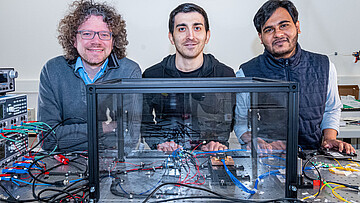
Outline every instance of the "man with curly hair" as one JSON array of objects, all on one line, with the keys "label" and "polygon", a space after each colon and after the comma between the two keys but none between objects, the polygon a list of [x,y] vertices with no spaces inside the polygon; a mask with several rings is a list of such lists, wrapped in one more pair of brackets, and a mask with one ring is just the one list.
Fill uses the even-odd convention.
[{"label": "man with curly hair", "polygon": [[64,50],[65,55],[56,57],[48,61],[43,68],[41,72],[40,79],[38,105],[38,120],[53,126],[61,122],[65,122],[55,129],[55,135],[51,135],[45,139],[42,148],[46,150],[59,150],[64,151],[83,150],[87,150],[88,143],[86,118],[87,120],[86,87],[87,84],[122,78],[141,78],[141,70],[136,62],[126,58],[125,47],[128,43],[126,36],[125,22],[115,9],[105,4],[95,3],[86,0],[74,1],[70,7],[71,11],[60,22],[58,28],[59,35],[58,39]]}]

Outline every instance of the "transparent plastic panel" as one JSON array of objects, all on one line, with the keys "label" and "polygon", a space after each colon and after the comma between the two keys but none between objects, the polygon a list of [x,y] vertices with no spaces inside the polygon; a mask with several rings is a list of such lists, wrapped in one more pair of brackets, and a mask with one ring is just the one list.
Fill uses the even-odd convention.
[{"label": "transparent plastic panel", "polygon": [[[97,128],[101,201],[142,201],[152,192],[157,189],[151,196],[152,200],[157,200],[178,198],[182,199],[193,198],[200,196],[209,197],[211,191],[220,195],[224,198],[245,199],[275,199],[285,197],[286,165],[286,145],[289,128],[289,92],[218,92],[207,92],[203,90],[194,92],[182,92],[167,91],[152,93],[97,94]],[[174,150],[164,151],[163,144]],[[195,186],[203,189],[194,189],[186,186]],[[210,198],[205,201],[215,200],[220,200]]]}]

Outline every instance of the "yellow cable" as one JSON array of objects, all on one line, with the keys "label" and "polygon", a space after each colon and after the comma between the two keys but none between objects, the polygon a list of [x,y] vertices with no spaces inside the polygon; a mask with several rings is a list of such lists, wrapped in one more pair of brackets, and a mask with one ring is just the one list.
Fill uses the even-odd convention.
[{"label": "yellow cable", "polygon": [[[334,159],[339,165],[341,167],[333,167],[336,169],[342,170],[355,172],[359,172],[360,170],[356,169],[354,169],[347,167],[343,167],[338,160]],[[334,172],[335,173],[334,171],[329,169],[330,172]]]},{"label": "yellow cable", "polygon": [[357,162],[350,161],[351,163],[355,164],[359,167],[360,167],[360,163],[359,165]]},{"label": "yellow cable", "polygon": [[334,159],[339,165],[341,168],[342,166],[338,160],[337,159]]},{"label": "yellow cable", "polygon": [[356,172],[360,171],[360,170],[356,169],[354,169],[346,167],[333,167],[336,169],[348,171]]},{"label": "yellow cable", "polygon": [[[340,188],[346,187],[342,185],[339,186],[335,187],[332,189],[332,191],[333,195],[339,199],[345,202],[349,203],[351,203],[342,197],[336,192],[335,193],[335,189]],[[337,183],[336,185],[338,185]]]},{"label": "yellow cable", "polygon": [[[303,198],[302,200],[309,199],[307,198],[315,197],[319,192],[318,192],[313,195],[308,196]],[[320,189],[320,191],[327,185],[328,185],[328,183],[324,183]]]},{"label": "yellow cable", "polygon": [[339,184],[331,182],[327,182],[330,184],[337,185],[337,187],[333,188],[331,188],[333,195],[337,198],[343,201],[347,202],[351,203],[342,197],[336,192],[335,193],[335,189],[340,188],[346,187],[346,186]]}]

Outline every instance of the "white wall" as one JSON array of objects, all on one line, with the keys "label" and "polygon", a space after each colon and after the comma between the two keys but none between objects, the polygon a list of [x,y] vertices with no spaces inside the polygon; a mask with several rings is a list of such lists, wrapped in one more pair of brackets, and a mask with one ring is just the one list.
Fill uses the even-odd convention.
[{"label": "white wall", "polygon": [[[37,100],[38,82],[40,71],[45,62],[55,56],[62,54],[62,49],[57,41],[57,24],[67,11],[68,5],[72,0],[0,0],[0,23],[1,27],[0,36],[0,67],[15,67],[19,73],[19,77],[16,81],[17,89],[16,93],[25,93],[29,95],[29,107],[36,108]],[[311,51],[328,54],[336,66],[340,84],[360,84],[360,62],[355,64],[351,53],[360,49],[358,34],[360,30],[358,23],[358,16],[360,9],[360,0],[292,0],[298,9],[301,29],[299,40],[302,47]],[[237,70],[240,64],[261,53],[263,50],[252,22],[253,17],[257,10],[266,1],[262,0],[197,0],[192,2],[199,4],[207,11],[210,22],[211,38],[209,43],[206,47],[205,52],[212,53],[221,61]],[[174,49],[169,42],[167,36],[168,31],[167,26],[169,12],[179,4],[188,1],[172,0],[108,0],[109,5],[114,5],[123,16],[127,23],[127,28],[129,44],[127,48],[128,57],[138,62],[143,70],[159,61],[168,54],[174,53]],[[338,51],[337,57],[333,54]]]}]

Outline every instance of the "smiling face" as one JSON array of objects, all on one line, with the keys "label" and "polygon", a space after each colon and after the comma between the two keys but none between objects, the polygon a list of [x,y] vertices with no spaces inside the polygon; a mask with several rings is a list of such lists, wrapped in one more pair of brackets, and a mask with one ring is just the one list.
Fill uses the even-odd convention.
[{"label": "smiling face", "polygon": [[[113,39],[109,40],[101,40],[97,34],[95,35],[93,39],[82,39],[79,33],[76,35],[76,39],[74,45],[83,61],[85,68],[90,68],[94,69],[100,67],[111,53],[113,46]],[[97,32],[102,31],[110,31],[107,25],[103,20],[103,16],[95,16],[91,15],[85,22],[79,26],[78,31],[84,30],[88,30]]]},{"label": "smiling face", "polygon": [[210,31],[205,31],[204,18],[200,13],[196,12],[190,12],[188,13],[179,13],[175,16],[174,25],[174,30],[173,34],[169,33],[169,38],[171,42],[176,48],[176,56],[181,57],[187,59],[193,59],[199,56],[203,52],[204,46],[208,43],[210,36]]},{"label": "smiling face", "polygon": [[295,24],[290,15],[286,9],[281,7],[275,10],[275,11],[262,27],[260,34],[259,32],[259,37],[262,43],[269,52],[277,59],[282,58],[289,58],[295,54],[296,46],[298,38],[298,35],[300,32],[299,20]]}]

